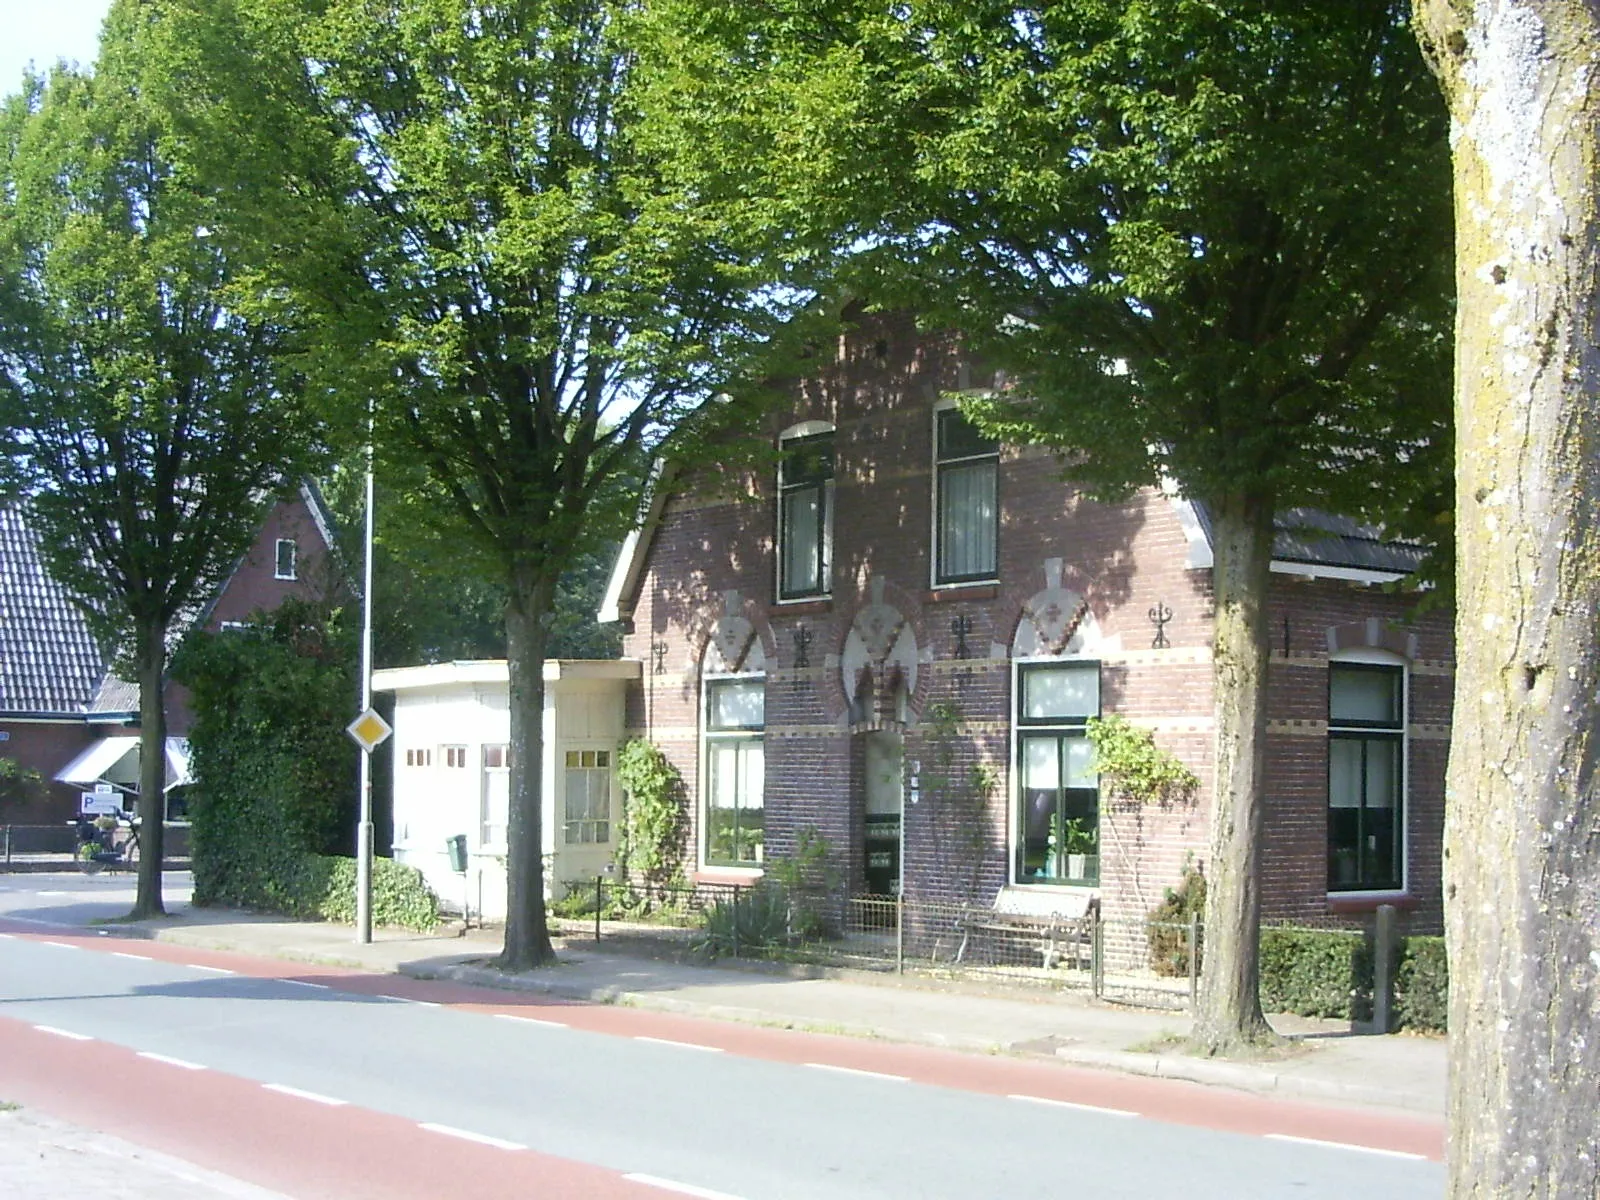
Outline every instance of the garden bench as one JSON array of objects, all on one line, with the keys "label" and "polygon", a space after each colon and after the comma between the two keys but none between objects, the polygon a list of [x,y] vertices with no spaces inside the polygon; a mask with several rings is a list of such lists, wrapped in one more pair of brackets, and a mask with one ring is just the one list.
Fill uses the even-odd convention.
[{"label": "garden bench", "polygon": [[1093,917],[1098,900],[1088,891],[1053,888],[1007,886],[1000,888],[990,906],[965,905],[956,922],[962,938],[954,960],[960,964],[976,934],[993,936],[998,939],[1013,938],[1034,943],[1045,969],[1051,969],[1060,958],[1069,957],[1075,967],[1084,964],[1092,948]]}]

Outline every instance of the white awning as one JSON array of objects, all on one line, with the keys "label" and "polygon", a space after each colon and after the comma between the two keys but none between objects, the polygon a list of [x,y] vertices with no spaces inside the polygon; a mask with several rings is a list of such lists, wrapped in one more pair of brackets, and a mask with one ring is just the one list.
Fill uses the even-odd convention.
[{"label": "white awning", "polygon": [[[109,782],[136,790],[138,781],[140,739],[136,734],[97,739],[54,776],[56,781],[82,785]],[[165,749],[166,768],[164,786],[166,790],[190,782],[188,742],[182,738],[167,738]]]}]

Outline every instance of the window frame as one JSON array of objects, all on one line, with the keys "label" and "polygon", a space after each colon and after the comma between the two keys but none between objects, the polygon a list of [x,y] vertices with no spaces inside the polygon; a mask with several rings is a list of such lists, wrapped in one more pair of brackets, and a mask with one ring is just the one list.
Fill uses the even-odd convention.
[{"label": "window frame", "polygon": [[[1098,863],[1103,807],[1099,772],[1095,777],[1094,797],[1096,865],[1093,877],[1028,877],[1023,872],[1026,849],[1025,806],[1026,801],[1024,747],[1029,738],[1051,738],[1056,741],[1058,777],[1056,811],[1060,811],[1068,792],[1088,790],[1067,787],[1064,743],[1070,739],[1087,739],[1086,727],[1089,719],[1103,714],[1104,663],[1098,657],[1054,656],[1013,659],[1011,745],[1012,780],[1008,818],[1008,877],[1013,885],[1024,887],[1099,889],[1100,883]],[[1027,676],[1038,672],[1063,668],[1094,669],[1096,680],[1095,712],[1080,716],[1025,717],[1024,699]]]},{"label": "window frame", "polygon": [[[931,524],[931,583],[934,588],[950,588],[997,582],[999,577],[1000,498],[999,480],[1000,441],[992,438],[993,450],[978,454],[943,456],[940,433],[943,422],[950,417],[970,424],[960,412],[957,399],[937,403],[932,414],[932,453],[933,475]],[[955,573],[945,571],[946,546],[943,536],[943,503],[946,471],[968,468],[988,462],[992,467],[994,504],[992,545],[993,560],[987,571]]]},{"label": "window frame", "polygon": [[[298,557],[297,538],[276,538],[274,554],[274,578],[278,580],[293,581],[298,580]],[[284,569],[284,547],[288,547],[288,566],[286,573]]]},{"label": "window frame", "polygon": [[[510,803],[509,787],[510,767],[510,742],[483,742],[480,747],[479,764],[480,792],[479,797],[479,846],[485,848],[507,847]],[[506,805],[503,822],[491,821],[490,779],[502,777],[506,780]],[[498,828],[501,834],[497,840],[491,836],[491,831]]]},{"label": "window frame", "polygon": [[[765,850],[765,746],[767,725],[765,711],[767,678],[765,672],[702,674],[700,693],[700,732],[699,741],[700,779],[697,830],[699,860],[702,867],[716,871],[759,876],[765,869],[764,854],[758,849],[758,857],[750,861],[714,861],[711,856],[712,744],[720,742],[733,742],[757,745],[762,756],[762,840],[759,846]],[[723,684],[759,682],[763,688],[763,722],[760,727],[748,726],[713,729],[711,725],[711,698],[716,687]]]},{"label": "window frame", "polygon": [[[563,846],[598,846],[609,847],[612,843],[611,832],[616,823],[615,808],[615,761],[613,749],[608,746],[574,746],[569,744],[563,747],[561,791],[561,836]],[[584,773],[586,780],[597,774],[602,775],[605,781],[604,816],[594,816],[594,796],[585,790],[586,811],[589,815],[575,818],[570,816],[568,782],[572,772]],[[574,839],[571,835],[574,826],[588,829],[592,837]],[[594,755],[596,761],[586,766],[581,761],[584,754]],[[580,761],[575,765],[570,761],[576,755]]]},{"label": "window frame", "polygon": [[[1324,821],[1325,894],[1331,901],[1368,897],[1402,896],[1409,895],[1410,738],[1409,734],[1410,664],[1404,657],[1384,650],[1362,649],[1339,652],[1329,659],[1325,695],[1327,726],[1323,805]],[[1339,887],[1335,881],[1335,850],[1332,824],[1333,802],[1333,742],[1338,740],[1366,742],[1385,741],[1397,746],[1397,767],[1394,787],[1393,854],[1395,865],[1391,882],[1366,882],[1361,879],[1365,834],[1358,832],[1356,849],[1356,883]],[[1332,698],[1335,671],[1382,672],[1398,679],[1398,713],[1393,723],[1334,718]],[[1357,811],[1364,815],[1369,807],[1367,798],[1365,745],[1362,754],[1361,802]],[[1357,829],[1365,829],[1360,816]]]},{"label": "window frame", "polygon": [[[774,545],[774,581],[776,602],[781,605],[831,599],[831,580],[837,452],[835,427],[823,422],[807,421],[786,430],[779,437],[780,460],[777,470]],[[786,503],[790,497],[813,489],[817,489],[819,510],[815,564],[818,582],[816,588],[804,590],[790,587],[786,575]],[[794,453],[806,443],[819,443],[825,440],[828,445],[828,469],[824,476],[791,482],[785,477]]]}]

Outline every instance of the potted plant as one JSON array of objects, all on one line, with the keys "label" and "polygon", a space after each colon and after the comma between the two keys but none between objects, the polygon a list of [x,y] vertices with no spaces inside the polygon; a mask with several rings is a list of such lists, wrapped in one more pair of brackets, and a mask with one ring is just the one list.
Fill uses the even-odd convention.
[{"label": "potted plant", "polygon": [[1068,878],[1074,880],[1090,880],[1090,858],[1096,858],[1097,834],[1095,830],[1086,827],[1081,818],[1072,818],[1065,823],[1065,853]]}]

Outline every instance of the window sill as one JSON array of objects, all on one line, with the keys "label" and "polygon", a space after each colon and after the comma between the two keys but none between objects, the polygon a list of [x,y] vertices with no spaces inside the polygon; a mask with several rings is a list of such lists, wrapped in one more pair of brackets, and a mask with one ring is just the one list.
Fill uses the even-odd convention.
[{"label": "window sill", "polygon": [[693,874],[692,881],[697,884],[752,885],[764,877],[764,868],[758,867],[747,868],[718,866],[701,868]]},{"label": "window sill", "polygon": [[927,593],[927,602],[934,603],[967,600],[995,600],[999,594],[999,581],[977,581],[979,582],[937,585]]},{"label": "window sill", "polygon": [[1404,911],[1414,910],[1418,905],[1418,899],[1402,891],[1372,891],[1368,892],[1343,892],[1327,893],[1328,911],[1335,915],[1359,914],[1375,912],[1378,907],[1388,905]]},{"label": "window sill", "polygon": [[829,613],[832,609],[832,597],[823,596],[774,601],[768,608],[768,616],[800,616]]}]

